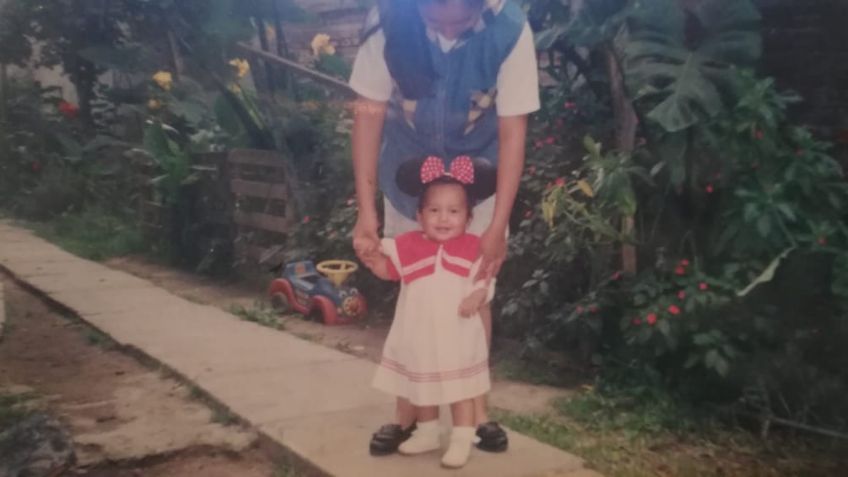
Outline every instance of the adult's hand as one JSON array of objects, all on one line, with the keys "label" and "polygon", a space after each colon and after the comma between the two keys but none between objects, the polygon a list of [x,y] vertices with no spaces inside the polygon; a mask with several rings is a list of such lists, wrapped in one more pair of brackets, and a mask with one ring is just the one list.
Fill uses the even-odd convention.
[{"label": "adult's hand", "polygon": [[368,217],[360,214],[357,219],[352,232],[352,238],[354,251],[361,260],[379,252],[380,246],[380,241],[377,233],[378,225],[376,218]]},{"label": "adult's hand", "polygon": [[485,280],[488,281],[496,277],[506,257],[507,251],[507,244],[505,231],[490,227],[481,235],[480,248],[480,252],[481,264],[477,275],[475,281]]}]

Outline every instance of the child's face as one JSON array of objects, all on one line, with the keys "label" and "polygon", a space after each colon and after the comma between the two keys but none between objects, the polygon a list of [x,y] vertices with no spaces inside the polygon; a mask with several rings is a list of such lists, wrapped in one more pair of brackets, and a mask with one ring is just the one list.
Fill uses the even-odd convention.
[{"label": "child's face", "polygon": [[466,193],[462,186],[458,184],[438,184],[432,186],[427,190],[423,206],[416,216],[425,235],[430,239],[437,242],[444,242],[457,237],[465,233],[469,218],[469,214]]},{"label": "child's face", "polygon": [[420,5],[419,9],[423,21],[428,28],[440,34],[446,39],[451,40],[456,39],[476,24],[480,17],[482,9],[469,6],[470,2],[466,0],[445,0],[441,1],[429,1]]}]

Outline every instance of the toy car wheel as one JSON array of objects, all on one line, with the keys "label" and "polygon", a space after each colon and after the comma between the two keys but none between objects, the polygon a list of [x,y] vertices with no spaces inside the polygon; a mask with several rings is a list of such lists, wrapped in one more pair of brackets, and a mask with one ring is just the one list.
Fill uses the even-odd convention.
[{"label": "toy car wheel", "polygon": [[292,309],[291,302],[293,298],[293,293],[291,285],[288,280],[280,278],[273,281],[269,288],[269,295],[273,309],[279,312],[285,312]]},{"label": "toy car wheel", "polygon": [[329,298],[322,296],[315,296],[312,300],[312,306],[310,315],[315,315],[319,317],[318,319],[328,325],[332,325],[337,323],[338,319],[336,308],[334,303]]},{"label": "toy car wheel", "polygon": [[341,307],[347,318],[354,319],[361,318],[365,314],[367,307],[363,296],[357,293],[344,298]]},{"label": "toy car wheel", "polygon": [[279,313],[284,313],[290,311],[291,307],[289,305],[288,298],[285,294],[277,292],[271,295],[270,299],[272,308],[275,311]]}]

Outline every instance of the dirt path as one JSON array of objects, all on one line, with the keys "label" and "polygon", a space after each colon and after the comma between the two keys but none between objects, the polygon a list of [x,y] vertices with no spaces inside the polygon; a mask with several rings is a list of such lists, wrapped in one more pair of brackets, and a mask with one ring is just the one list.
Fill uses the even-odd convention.
[{"label": "dirt path", "polygon": [[178,477],[202,475],[206,477],[270,477],[280,470],[257,444],[257,434],[232,423],[227,415],[215,412],[193,397],[192,391],[182,384],[145,367],[129,356],[112,349],[108,339],[77,321],[63,317],[17,285],[0,277],[4,282],[7,321],[0,347],[0,392],[31,392],[36,398],[38,407],[57,417],[71,434],[77,461],[75,467],[59,475],[66,476],[113,477]]}]

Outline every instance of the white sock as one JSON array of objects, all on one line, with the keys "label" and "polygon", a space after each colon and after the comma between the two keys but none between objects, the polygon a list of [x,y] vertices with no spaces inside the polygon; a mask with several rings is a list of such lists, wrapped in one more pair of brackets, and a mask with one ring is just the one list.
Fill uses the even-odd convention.
[{"label": "white sock", "polygon": [[477,430],[473,427],[453,427],[450,439],[450,444],[448,450],[443,456],[441,462],[444,467],[457,468],[464,466],[469,458]]},{"label": "white sock", "polygon": [[400,444],[398,450],[401,454],[410,455],[423,453],[435,450],[440,447],[438,419],[430,421],[417,423],[417,427],[409,439]]}]

